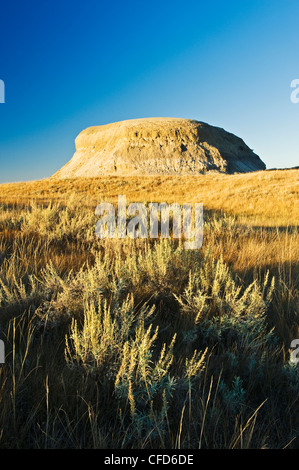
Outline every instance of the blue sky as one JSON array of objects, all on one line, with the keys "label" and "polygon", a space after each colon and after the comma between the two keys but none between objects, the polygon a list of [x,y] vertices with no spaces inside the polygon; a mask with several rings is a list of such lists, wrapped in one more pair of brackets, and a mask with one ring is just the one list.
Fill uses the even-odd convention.
[{"label": "blue sky", "polygon": [[269,168],[291,167],[299,164],[299,105],[291,102],[291,81],[299,77],[299,0],[268,0],[162,1],[104,1],[28,0],[24,1],[1,2],[0,15],[0,77],[5,83],[5,103],[0,105],[0,182],[35,180],[50,176],[71,158],[75,150],[74,141],[79,132],[87,127],[121,120],[148,117],[178,117],[196,119],[221,127],[241,137],[259,155]]}]

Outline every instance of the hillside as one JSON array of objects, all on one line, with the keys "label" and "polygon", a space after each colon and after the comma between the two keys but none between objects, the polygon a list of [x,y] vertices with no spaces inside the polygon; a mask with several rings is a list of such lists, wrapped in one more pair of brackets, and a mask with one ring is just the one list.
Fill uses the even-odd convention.
[{"label": "hillside", "polygon": [[103,200],[116,200],[119,194],[125,194],[128,201],[167,202],[202,202],[205,209],[221,210],[228,213],[249,216],[257,221],[262,217],[264,225],[298,225],[299,215],[299,170],[295,169],[285,170],[263,171],[251,173],[230,175],[222,174],[212,174],[192,176],[142,176],[123,177],[117,176],[92,178],[48,179],[19,183],[0,184],[0,202],[26,202],[33,200],[44,202],[51,200],[58,200],[63,201],[73,195],[81,197],[85,205],[92,206]]}]

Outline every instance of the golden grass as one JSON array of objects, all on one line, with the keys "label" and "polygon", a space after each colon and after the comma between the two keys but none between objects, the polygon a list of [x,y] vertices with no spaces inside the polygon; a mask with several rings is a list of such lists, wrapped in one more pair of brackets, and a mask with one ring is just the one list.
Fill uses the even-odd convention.
[{"label": "golden grass", "polygon": [[[299,447],[298,408],[299,369],[290,360],[290,343],[299,333],[298,290],[299,269],[298,202],[298,169],[237,175],[211,175],[192,177],[149,177],[48,180],[0,185],[0,325],[4,335],[6,350],[6,363],[0,370],[0,448],[224,448]],[[125,194],[128,201],[202,202],[204,206],[204,240],[201,250],[185,250],[174,240],[97,240],[94,233],[96,204],[104,200],[116,202],[118,194]]]},{"label": "golden grass", "polygon": [[116,200],[119,194],[125,194],[128,201],[165,202],[202,202],[205,209],[213,209],[240,216],[246,215],[246,223],[258,224],[262,221],[263,226],[287,226],[298,225],[299,217],[299,169],[285,170],[262,171],[253,173],[229,175],[221,174],[212,174],[196,176],[152,176],[80,178],[57,180],[52,178],[29,182],[4,184],[0,185],[0,202],[23,203],[33,200],[44,202],[51,200],[66,200],[72,195],[80,196],[85,199],[85,204],[89,206],[95,205],[103,200]]},{"label": "golden grass", "polygon": [[[147,202],[202,202],[204,207],[204,219],[211,210],[232,216],[232,219],[227,219],[226,226],[214,224],[209,237],[213,238],[212,245],[216,256],[222,255],[225,261],[232,265],[237,272],[243,273],[255,271],[268,267],[293,269],[297,275],[299,255],[299,238],[297,229],[299,220],[299,169],[263,171],[253,173],[229,175],[221,174],[213,174],[194,176],[105,177],[64,179],[60,180],[52,178],[29,182],[0,184],[0,203],[26,206],[33,201],[44,204],[54,202],[68,204],[71,198],[78,207],[85,206],[92,212],[99,202],[106,200],[116,203],[118,195],[125,194],[128,202],[138,201]],[[82,257],[71,252],[57,255],[65,265],[65,258]],[[236,237],[237,226],[247,229]],[[0,214],[0,220],[13,214]],[[16,215],[20,212],[16,207]]]}]

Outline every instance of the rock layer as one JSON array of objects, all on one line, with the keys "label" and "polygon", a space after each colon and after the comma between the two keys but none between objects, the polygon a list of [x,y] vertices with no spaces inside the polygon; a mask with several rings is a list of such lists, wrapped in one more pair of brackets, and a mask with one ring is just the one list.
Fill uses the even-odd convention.
[{"label": "rock layer", "polygon": [[201,122],[193,120],[173,118],[149,118],[143,119],[127,120],[100,126],[90,127],[80,133],[75,141],[76,151],[70,161],[52,176],[57,178],[76,177],[87,177],[107,175],[201,174],[208,172],[241,173],[262,170],[267,168],[260,158],[246,145],[242,139],[220,128]]}]

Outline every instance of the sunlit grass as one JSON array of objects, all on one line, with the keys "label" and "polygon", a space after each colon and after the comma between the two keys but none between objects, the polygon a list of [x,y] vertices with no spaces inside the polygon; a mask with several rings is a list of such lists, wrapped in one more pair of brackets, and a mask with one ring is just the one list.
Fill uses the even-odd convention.
[{"label": "sunlit grass", "polygon": [[[187,180],[169,177],[123,179],[119,178],[37,182],[0,186],[0,324],[6,352],[6,364],[0,366],[0,448],[254,448],[299,447],[298,401],[299,379],[298,366],[290,362],[290,342],[299,336],[298,285],[299,259],[297,169],[283,172],[261,172],[249,175],[209,175]],[[201,250],[186,250],[179,240],[98,240],[95,236],[95,207],[103,198],[116,202],[117,194],[126,194],[128,201],[202,202],[204,206],[204,242]]]}]

